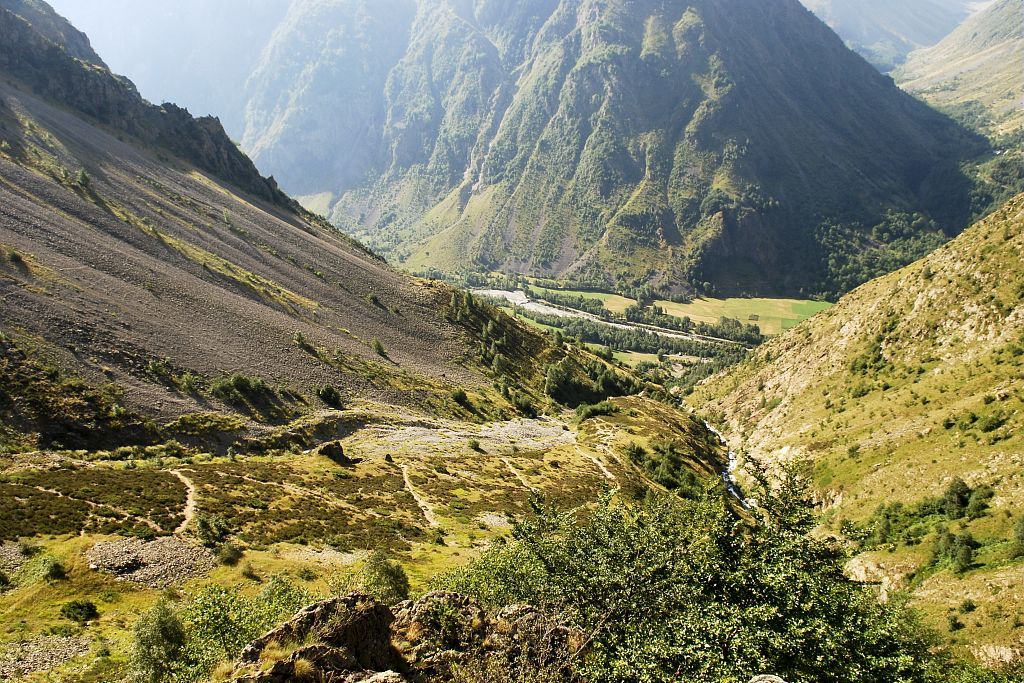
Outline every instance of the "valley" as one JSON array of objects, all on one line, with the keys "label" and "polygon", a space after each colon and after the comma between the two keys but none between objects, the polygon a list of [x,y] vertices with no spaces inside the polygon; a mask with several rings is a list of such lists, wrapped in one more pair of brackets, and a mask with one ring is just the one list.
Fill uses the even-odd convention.
[{"label": "valley", "polygon": [[[741,0],[305,0],[154,5],[98,0],[83,15],[97,44],[42,0],[0,0],[0,679],[31,683],[287,683],[1018,683],[1024,668],[1024,175],[1010,70],[1018,53],[1012,2],[915,1],[902,4]],[[215,114],[197,117],[178,104],[146,101],[167,91]],[[140,69],[143,91],[103,61]]]}]

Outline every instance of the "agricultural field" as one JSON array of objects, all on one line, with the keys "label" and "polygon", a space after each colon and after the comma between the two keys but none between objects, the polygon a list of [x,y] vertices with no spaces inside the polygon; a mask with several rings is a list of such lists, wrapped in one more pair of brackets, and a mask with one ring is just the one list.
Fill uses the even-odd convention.
[{"label": "agricultural field", "polygon": [[808,300],[757,298],[730,298],[726,299],[702,298],[687,304],[682,304],[664,300],[655,301],[655,305],[664,309],[666,314],[682,318],[687,317],[697,322],[716,323],[723,317],[736,319],[743,323],[757,324],[764,335],[777,335],[794,327],[801,322],[831,307],[831,303]]}]

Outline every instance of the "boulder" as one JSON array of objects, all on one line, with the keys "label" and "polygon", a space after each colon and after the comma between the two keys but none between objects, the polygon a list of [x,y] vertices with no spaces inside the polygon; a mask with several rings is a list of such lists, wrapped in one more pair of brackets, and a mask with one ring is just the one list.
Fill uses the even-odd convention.
[{"label": "boulder", "polygon": [[[250,644],[240,655],[233,680],[237,683],[280,683],[304,679],[313,671],[317,680],[337,681],[341,683],[372,680],[379,681],[405,681],[401,674],[409,669],[402,657],[391,645],[391,627],[394,617],[388,607],[365,595],[355,593],[347,596],[329,599],[304,608],[291,619]],[[272,645],[286,648],[294,643],[296,647],[289,656],[274,662],[267,670],[262,659],[263,652]],[[373,677],[385,673],[391,674],[391,679]],[[315,640],[313,645],[300,645]]]},{"label": "boulder", "polygon": [[361,459],[348,457],[345,453],[343,445],[340,441],[337,441],[324,444],[316,451],[323,456],[342,467],[351,467],[361,462]]}]

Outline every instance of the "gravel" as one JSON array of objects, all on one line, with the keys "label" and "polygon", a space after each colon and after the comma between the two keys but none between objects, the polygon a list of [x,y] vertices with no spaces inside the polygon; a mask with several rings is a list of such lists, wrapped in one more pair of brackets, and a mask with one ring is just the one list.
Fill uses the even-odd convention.
[{"label": "gravel", "polygon": [[209,550],[174,537],[165,537],[150,541],[131,539],[96,544],[88,554],[91,569],[111,572],[117,579],[144,584],[153,588],[162,588],[205,576],[215,565],[214,556]]},{"label": "gravel", "polygon": [[87,653],[90,647],[90,639],[82,636],[41,636],[27,642],[5,645],[0,652],[0,680],[7,680],[24,676],[35,672],[49,670]]}]

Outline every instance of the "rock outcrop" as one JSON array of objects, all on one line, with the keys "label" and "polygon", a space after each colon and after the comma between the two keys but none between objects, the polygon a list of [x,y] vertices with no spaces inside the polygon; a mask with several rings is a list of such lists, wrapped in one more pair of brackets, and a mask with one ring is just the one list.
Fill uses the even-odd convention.
[{"label": "rock outcrop", "polygon": [[432,592],[415,601],[404,601],[391,609],[368,596],[358,593],[328,600],[306,607],[284,624],[250,644],[240,656],[232,680],[236,683],[283,683],[296,680],[321,680],[333,683],[403,683],[449,679],[456,666],[471,666],[476,657],[498,662],[504,656],[511,665],[525,661],[552,671],[564,666],[582,646],[582,637],[531,606],[512,606],[490,616],[473,599],[456,593]]}]

